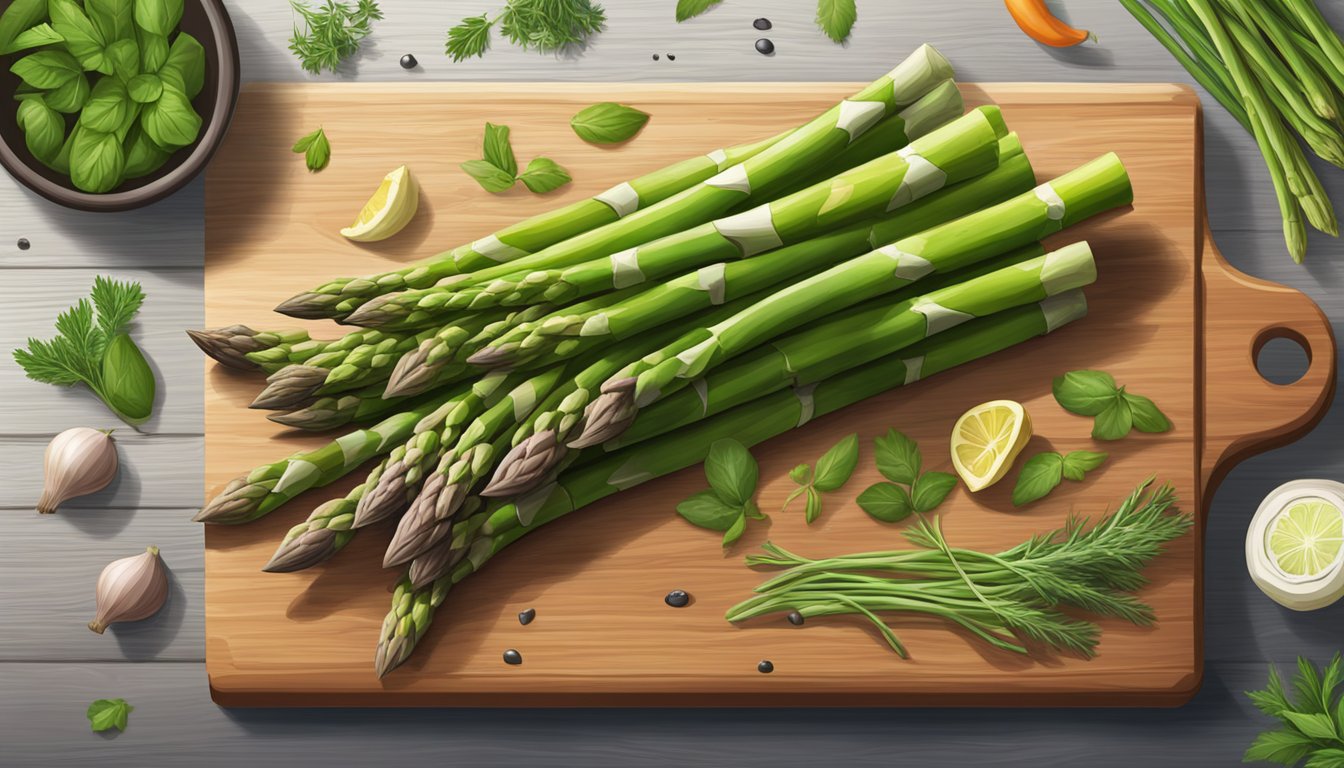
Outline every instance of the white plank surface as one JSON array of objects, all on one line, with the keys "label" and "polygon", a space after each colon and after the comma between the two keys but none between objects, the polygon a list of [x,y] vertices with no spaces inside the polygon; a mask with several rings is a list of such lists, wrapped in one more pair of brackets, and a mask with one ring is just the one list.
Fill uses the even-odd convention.
[{"label": "white plank surface", "polygon": [[[1206,616],[1208,679],[1196,702],[1176,712],[945,711],[519,712],[222,711],[209,702],[203,666],[200,531],[188,519],[200,496],[202,364],[181,331],[201,318],[202,184],[135,214],[95,215],[60,210],[0,177],[0,352],[33,335],[49,335],[54,314],[81,295],[97,272],[142,280],[149,297],[136,334],[160,372],[164,401],[145,434],[123,437],[126,476],[116,488],[51,518],[29,512],[45,437],[72,425],[119,426],[87,392],[63,392],[25,380],[6,354],[0,359],[0,458],[8,469],[0,485],[0,711],[0,765],[363,765],[452,761],[464,765],[893,765],[1175,765],[1231,765],[1264,722],[1239,693],[1263,683],[1263,660],[1289,661],[1299,652],[1322,657],[1338,649],[1338,607],[1311,614],[1286,612],[1259,594],[1246,575],[1240,549],[1245,526],[1259,499],[1275,485],[1300,476],[1344,476],[1343,417],[1337,408],[1317,432],[1295,445],[1252,460],[1231,475],[1214,499],[1208,532]],[[455,65],[440,54],[446,30],[456,19],[498,8],[503,0],[382,0],[385,15],[357,60],[341,74],[315,77],[302,72],[286,49],[293,14],[282,0],[230,0],[246,79],[296,81],[415,79],[545,81],[864,80],[881,73],[919,42],[933,42],[952,58],[962,80],[1190,81],[1114,0],[1052,2],[1067,18],[1100,34],[1100,45],[1060,52],[1038,46],[1018,33],[998,0],[859,0],[859,22],[848,45],[836,47],[814,29],[812,0],[726,1],[702,17],[679,26],[671,21],[675,0],[608,0],[609,27],[586,52],[543,57],[499,43],[485,58]],[[1255,144],[1206,98],[1209,204],[1218,244],[1233,263],[1248,272],[1302,287],[1334,318],[1344,317],[1344,248],[1326,238],[1314,237],[1309,264],[1295,267],[1285,256],[1270,186]],[[161,618],[99,637],[88,632],[93,582],[105,563],[151,543],[161,545],[175,575],[174,600]],[[123,696],[137,705],[129,733],[109,738],[88,733],[82,711],[93,698]],[[1323,178],[1336,199],[1344,202],[1344,173],[1325,168]],[[756,54],[751,43],[765,35],[778,45],[772,58]],[[1330,19],[1344,28],[1344,3],[1323,1]],[[407,51],[416,54],[422,69],[405,73],[396,62]],[[751,29],[751,20],[765,14],[775,23],[768,34]],[[1292,362],[1276,356],[1270,367],[1286,369]],[[26,252],[14,246],[20,236],[33,242]]]}]

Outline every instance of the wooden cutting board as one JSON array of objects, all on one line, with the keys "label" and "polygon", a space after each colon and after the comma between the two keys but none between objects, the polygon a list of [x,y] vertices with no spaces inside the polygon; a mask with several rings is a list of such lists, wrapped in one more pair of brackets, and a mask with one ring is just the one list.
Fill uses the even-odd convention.
[{"label": "wooden cutting board", "polygon": [[[721,616],[765,577],[741,563],[766,537],[809,557],[904,546],[900,527],[871,521],[851,500],[878,477],[870,439],[894,426],[920,441],[928,468],[946,470],[949,428],[965,408],[992,398],[1023,401],[1036,427],[1028,452],[1093,448],[1088,420],[1066,414],[1050,398],[1051,377],[1074,368],[1100,368],[1157,402],[1174,421],[1173,431],[1104,445],[1112,459],[1084,483],[1066,483],[1045,502],[1015,511],[1008,481],[973,497],[958,488],[940,510],[953,544],[996,552],[1063,523],[1070,514],[1100,515],[1150,474],[1175,483],[1184,508],[1202,516],[1217,481],[1237,459],[1302,435],[1324,413],[1334,387],[1334,346],[1326,317],[1302,294],[1234,272],[1212,246],[1204,223],[1200,107],[1191,90],[1173,85],[1001,85],[965,86],[968,104],[999,103],[1043,180],[1116,150],[1132,172],[1136,206],[1065,233],[1053,245],[1086,237],[1097,253],[1100,281],[1088,290],[1090,317],[1047,338],[851,407],[760,446],[760,506],[773,516],[724,553],[715,534],[690,527],[673,512],[674,503],[705,486],[698,467],[609,498],[522,540],[450,594],[412,660],[380,682],[371,664],[394,573],[379,569],[390,527],[367,529],[337,558],[309,572],[279,576],[260,572],[286,529],[323,500],[344,494],[356,479],[313,492],[253,525],[206,528],[207,667],[213,699],[229,706],[459,705],[463,706],[1176,705],[1194,695],[1202,675],[1202,524],[1153,564],[1142,598],[1156,608],[1157,624],[1147,629],[1107,620],[1096,658],[1024,657],[990,649],[939,622],[890,617],[913,657],[901,661],[862,622],[841,618],[792,627],[780,616],[734,628]],[[685,156],[765,136],[806,120],[857,88],[850,84],[543,85],[442,83],[425,85],[258,85],[244,90],[230,136],[207,175],[206,324],[292,327],[269,309],[290,295],[334,276],[366,274],[422,258]],[[322,440],[283,432],[246,406],[261,380],[206,364],[206,494],[242,472]],[[544,153],[572,171],[575,183],[550,195],[484,193],[456,165],[478,155],[482,123],[509,124],[521,163]],[[382,244],[354,245],[338,236],[386,171],[408,163],[422,184],[421,213],[405,232]],[[826,497],[824,516],[808,528],[800,507],[778,512],[792,484],[785,473],[853,431],[862,437],[861,467],[845,488]],[[583,144],[567,127],[574,111],[602,99],[632,104],[653,114],[641,136],[625,145],[604,149]],[[1257,376],[1253,360],[1260,345],[1277,335],[1298,339],[1313,357],[1307,375],[1290,386],[1272,385]],[[289,145],[320,124],[333,144],[331,167],[310,175]],[[673,588],[691,592],[694,603],[676,611],[661,599]],[[522,652],[521,667],[501,662],[508,647]],[[521,627],[515,615],[535,607],[536,622]],[[762,658],[774,662],[773,675],[756,671]]]}]

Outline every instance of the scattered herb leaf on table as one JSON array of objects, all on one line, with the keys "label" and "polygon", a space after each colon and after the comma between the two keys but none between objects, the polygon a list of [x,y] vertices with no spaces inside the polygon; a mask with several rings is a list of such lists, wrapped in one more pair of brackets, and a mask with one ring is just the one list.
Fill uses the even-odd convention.
[{"label": "scattered herb leaf on table", "polygon": [[1109,441],[1121,439],[1133,429],[1148,433],[1162,433],[1170,430],[1172,425],[1166,416],[1149,398],[1127,392],[1124,387],[1117,386],[1113,377],[1108,373],[1092,370],[1079,370],[1069,372],[1053,380],[1052,389],[1055,399],[1065,410],[1078,415],[1095,417],[1092,434],[1095,439]]},{"label": "scattered herb leaf on table", "polygon": [[704,463],[705,473],[711,490],[699,492],[677,505],[677,512],[694,525],[716,531],[724,532],[723,546],[728,547],[743,534],[748,519],[765,519],[753,500],[758,482],[759,468],[747,448],[735,440],[725,439],[712,443]]},{"label": "scattered herb leaf on table", "polygon": [[324,69],[334,73],[342,62],[357,52],[362,40],[372,32],[372,22],[384,18],[376,0],[360,0],[356,3],[327,0],[315,7],[296,0],[291,0],[291,6],[303,21],[302,29],[296,24],[290,40],[290,50],[298,58],[303,70],[319,75]]},{"label": "scattered herb leaf on table", "polygon": [[293,153],[305,155],[305,164],[310,172],[316,172],[325,168],[329,163],[331,152],[330,144],[322,127],[300,138],[292,147]]},{"label": "scattered herb leaf on table", "polygon": [[1330,663],[1322,670],[1305,657],[1299,657],[1290,695],[1276,668],[1271,664],[1266,689],[1246,693],[1257,708],[1267,715],[1280,721],[1281,728],[1260,733],[1245,752],[1243,762],[1270,762],[1292,767],[1305,760],[1308,768],[1339,768],[1344,765],[1344,736],[1340,732],[1339,720],[1344,714],[1344,698],[1336,699],[1344,673],[1344,664],[1337,652]]},{"label": "scattered herb leaf on table", "polygon": [[627,141],[640,131],[650,118],[649,114],[634,108],[613,102],[603,102],[586,107],[575,114],[571,120],[571,127],[578,136],[586,142],[598,144],[611,144]]},{"label": "scattered herb leaf on table", "polygon": [[723,0],[677,0],[675,12],[676,21],[681,22],[702,14],[714,6],[719,4]]},{"label": "scattered herb leaf on table", "polygon": [[96,700],[89,705],[86,713],[92,732],[101,732],[115,728],[123,732],[127,729],[129,715],[135,708],[121,698],[116,699],[102,699]]},{"label": "scattered herb leaf on table", "polygon": [[590,36],[602,30],[606,20],[602,6],[589,0],[508,0],[506,7],[493,17],[483,14],[465,18],[449,31],[445,53],[456,62],[483,55],[490,48],[490,34],[497,24],[505,38],[526,50],[534,49],[541,53],[556,53],[568,47],[585,44]]},{"label": "scattered herb leaf on table", "polygon": [[1044,452],[1034,455],[1025,462],[1012,493],[1012,503],[1016,506],[1023,506],[1047,496],[1066,478],[1081,483],[1086,473],[1101,466],[1108,457],[1107,453],[1086,451],[1074,451],[1064,455],[1054,452]]},{"label": "scattered herb leaf on table", "polygon": [[897,522],[909,516],[912,511],[927,512],[937,508],[956,485],[956,476],[942,472],[921,472],[923,458],[916,442],[895,429],[889,429],[887,434],[874,439],[876,467],[888,481],[875,484],[864,490],[856,500],[860,507],[871,516],[884,522]]},{"label": "scattered herb leaf on table", "polygon": [[799,485],[787,498],[781,511],[785,511],[798,496],[806,494],[805,520],[809,524],[816,520],[822,510],[821,492],[831,492],[839,489],[849,480],[857,466],[859,453],[857,433],[845,437],[825,452],[816,463],[815,470],[807,464],[800,464],[789,473],[790,478]]}]

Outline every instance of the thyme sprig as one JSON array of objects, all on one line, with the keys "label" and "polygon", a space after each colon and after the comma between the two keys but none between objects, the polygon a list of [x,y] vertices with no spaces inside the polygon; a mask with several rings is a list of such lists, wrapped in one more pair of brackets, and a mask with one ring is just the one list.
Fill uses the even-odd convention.
[{"label": "thyme sprig", "polygon": [[444,52],[455,61],[482,56],[490,46],[492,28],[498,25],[503,36],[516,46],[545,53],[559,52],[570,46],[583,44],[589,36],[603,29],[606,19],[602,6],[589,0],[509,0],[505,8],[493,17],[484,14],[465,18],[449,32]]},{"label": "thyme sprig", "polygon": [[301,0],[291,0],[291,5],[302,21],[302,26],[296,21],[290,41],[290,49],[299,60],[303,69],[317,75],[324,69],[334,72],[345,59],[356,53],[362,40],[372,32],[372,22],[384,18],[376,0],[358,0],[354,4],[337,0],[325,0],[319,5],[311,6]]}]

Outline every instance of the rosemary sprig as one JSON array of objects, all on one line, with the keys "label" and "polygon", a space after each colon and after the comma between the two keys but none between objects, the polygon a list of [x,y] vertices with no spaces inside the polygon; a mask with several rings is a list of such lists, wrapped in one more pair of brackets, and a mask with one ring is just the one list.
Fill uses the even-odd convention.
[{"label": "rosemary sprig", "polygon": [[905,648],[877,613],[900,612],[930,615],[950,621],[997,648],[1027,654],[1027,641],[1091,657],[1101,634],[1096,623],[1068,616],[1059,609],[1068,607],[1145,626],[1155,620],[1151,608],[1130,594],[1147,583],[1141,571],[1171,541],[1186,533],[1193,519],[1184,513],[1167,514],[1177,500],[1170,484],[1149,492],[1152,479],[1141,484],[1115,511],[1088,529],[1086,519],[1071,518],[1063,528],[1038,536],[997,555],[954,548],[946,541],[936,516],[921,519],[905,536],[920,549],[847,555],[819,560],[806,559],[767,542],[764,555],[748,556],[747,564],[789,568],[756,589],[758,595],[730,609],[726,618],[734,622],[780,611],[795,611],[806,617],[856,613],[870,619],[895,651],[905,658]]},{"label": "rosemary sprig", "polygon": [[455,61],[482,56],[490,46],[491,29],[498,24],[501,32],[510,42],[525,49],[534,49],[543,53],[558,52],[570,46],[583,44],[589,36],[603,29],[606,18],[602,6],[589,0],[509,0],[505,8],[492,18],[484,14],[465,18],[449,31],[445,52]]},{"label": "rosemary sprig", "polygon": [[296,22],[290,41],[290,49],[299,60],[303,69],[317,75],[324,69],[334,72],[342,62],[357,51],[361,41],[371,33],[373,21],[383,19],[383,14],[375,0],[359,0],[354,4],[337,0],[325,0],[321,5],[311,6],[301,0],[291,0],[291,5],[302,21],[302,27]]}]

